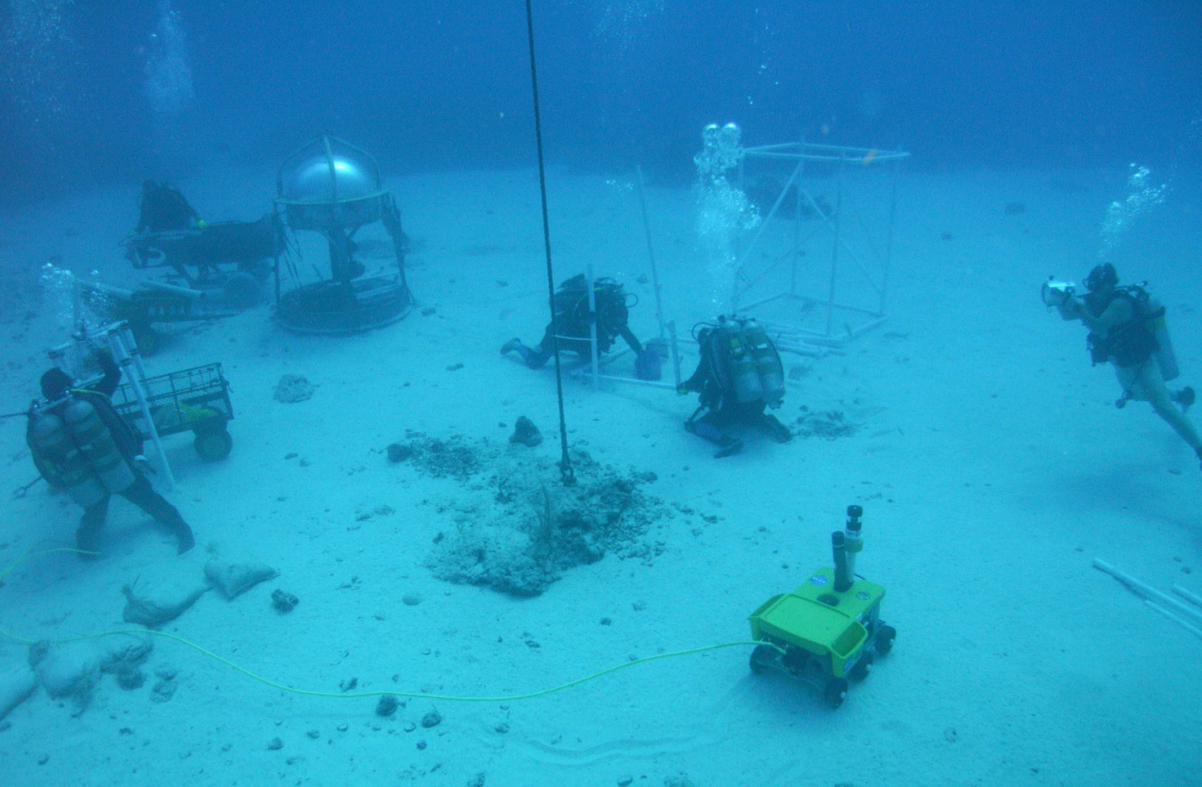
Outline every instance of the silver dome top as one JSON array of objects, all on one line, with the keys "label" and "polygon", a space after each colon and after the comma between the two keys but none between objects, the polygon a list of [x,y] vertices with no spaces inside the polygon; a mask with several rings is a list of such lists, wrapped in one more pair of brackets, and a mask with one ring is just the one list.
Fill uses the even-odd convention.
[{"label": "silver dome top", "polygon": [[377,197],[385,192],[377,163],[371,155],[350,144],[324,134],[308,143],[284,162],[279,171],[277,180],[278,198],[281,202],[296,204],[329,204]]}]

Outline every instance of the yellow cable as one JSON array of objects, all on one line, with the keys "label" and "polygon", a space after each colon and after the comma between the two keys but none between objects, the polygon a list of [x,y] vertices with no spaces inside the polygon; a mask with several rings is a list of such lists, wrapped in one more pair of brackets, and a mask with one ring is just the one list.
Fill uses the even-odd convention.
[{"label": "yellow cable", "polygon": [[[722,643],[657,654],[628,661],[550,688],[522,694],[505,696],[477,697],[433,694],[421,692],[379,691],[346,693],[340,692],[327,692],[294,688],[261,676],[197,644],[177,635],[152,629],[120,629],[105,632],[45,641],[51,644],[62,644],[122,634],[159,636],[180,643],[250,678],[273,688],[298,695],[338,699],[366,698],[388,696],[462,702],[510,702],[534,698],[558,692],[633,666],[661,659],[678,657],[735,646],[771,644],[751,640]],[[17,567],[27,559],[57,552],[70,552],[86,554],[97,554],[83,550],[64,547],[25,553],[0,574],[0,583]],[[0,627],[0,637],[28,645],[40,642],[15,636]]]}]

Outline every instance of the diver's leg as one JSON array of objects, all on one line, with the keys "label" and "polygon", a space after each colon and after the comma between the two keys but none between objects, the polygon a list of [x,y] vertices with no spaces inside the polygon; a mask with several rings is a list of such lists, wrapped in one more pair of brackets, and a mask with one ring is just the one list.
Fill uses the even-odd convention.
[{"label": "diver's leg", "polygon": [[[93,553],[99,553],[99,533],[106,520],[110,496],[106,493],[101,500],[85,508],[76,535],[76,547],[84,552]],[[96,560],[97,554],[82,554],[78,556],[84,560]]]},{"label": "diver's leg", "polygon": [[774,415],[769,413],[762,413],[760,417],[762,426],[767,429],[774,439],[781,443],[790,442],[793,436],[789,428]]},{"label": "diver's leg", "polygon": [[1174,404],[1173,399],[1157,367],[1152,363],[1146,363],[1140,369],[1131,391],[1141,400],[1148,401],[1159,416],[1168,423],[1187,444],[1202,458],[1202,440],[1188,417]]},{"label": "diver's leg", "polygon": [[554,346],[550,325],[547,330],[542,341],[538,347],[533,349],[526,346],[516,337],[502,346],[501,353],[506,354],[514,351],[518,352],[523,361],[532,369],[541,368],[551,356]]},{"label": "diver's leg", "polygon": [[185,553],[195,545],[194,534],[176,507],[155,491],[145,476],[138,472],[134,483],[120,494],[135,504],[161,524],[170,529],[177,537],[179,554]]},{"label": "diver's leg", "polygon": [[700,418],[692,418],[685,422],[685,429],[690,432],[718,446],[718,451],[714,453],[715,458],[722,458],[738,452],[742,449],[743,445],[742,441],[724,432],[715,422],[718,418],[714,411],[710,411]]}]

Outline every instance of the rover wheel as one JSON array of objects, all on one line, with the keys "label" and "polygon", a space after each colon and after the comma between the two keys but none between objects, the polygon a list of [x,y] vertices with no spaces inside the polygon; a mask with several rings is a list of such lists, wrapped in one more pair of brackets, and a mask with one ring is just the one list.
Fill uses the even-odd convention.
[{"label": "rover wheel", "polygon": [[199,456],[204,460],[209,462],[216,461],[226,458],[232,450],[232,438],[225,429],[208,429],[195,432],[194,448]]},{"label": "rover wheel", "polygon": [[160,344],[160,336],[149,324],[143,323],[133,323],[129,326],[138,350],[143,357],[154,355],[158,351]]},{"label": "rover wheel", "polygon": [[749,665],[752,672],[756,674],[761,674],[766,669],[768,664],[772,659],[774,655],[774,650],[770,645],[762,644],[755,647],[752,652],[749,659]]},{"label": "rover wheel", "polygon": [[852,681],[859,682],[864,680],[870,674],[875,659],[873,653],[864,653],[853,667],[849,673],[849,677]]},{"label": "rover wheel", "polygon": [[837,708],[841,706],[846,698],[849,686],[848,680],[841,678],[832,678],[826,685],[823,693],[824,699],[830,708]]},{"label": "rover wheel", "polygon": [[890,652],[897,632],[894,627],[887,625],[881,625],[878,630],[875,639],[875,649],[878,654],[884,655]]}]

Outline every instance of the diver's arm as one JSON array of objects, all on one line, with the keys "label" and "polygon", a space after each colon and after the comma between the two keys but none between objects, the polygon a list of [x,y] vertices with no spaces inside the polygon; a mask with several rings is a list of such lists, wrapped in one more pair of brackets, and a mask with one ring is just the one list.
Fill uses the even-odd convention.
[{"label": "diver's arm", "polygon": [[624,323],[619,332],[619,333],[634,352],[638,355],[642,355],[645,350],[635,335],[628,326]]},{"label": "diver's arm", "polygon": [[110,397],[111,397],[119,385],[122,373],[120,368],[107,350],[97,350],[96,355],[99,363],[104,373],[104,378],[91,389]]},{"label": "diver's arm", "polygon": [[1067,319],[1080,319],[1091,333],[1103,334],[1116,326],[1130,321],[1133,316],[1132,305],[1126,298],[1116,297],[1099,316],[1091,315],[1078,298],[1074,297],[1066,301],[1060,313]]}]

